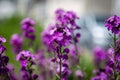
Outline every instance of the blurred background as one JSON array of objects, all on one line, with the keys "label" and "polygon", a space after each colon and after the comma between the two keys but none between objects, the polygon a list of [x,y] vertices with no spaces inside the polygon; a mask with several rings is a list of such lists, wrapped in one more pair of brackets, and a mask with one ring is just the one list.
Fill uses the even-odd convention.
[{"label": "blurred background", "polygon": [[[3,32],[6,32],[6,29],[9,27],[9,29],[11,28],[12,30],[13,32],[18,29],[13,28],[15,29],[12,28],[15,24],[19,27],[15,27],[18,28],[21,26],[17,24],[19,24],[21,19],[22,19],[25,17],[29,17],[33,18],[38,22],[40,22],[37,24],[43,25],[42,28],[44,28],[48,26],[53,20],[54,22],[54,11],[59,8],[62,8],[66,10],[70,10],[75,11],[80,18],[80,19],[78,22],[78,24],[80,24],[82,29],[81,30],[82,35],[81,40],[81,45],[86,48],[91,49],[95,46],[101,46],[107,48],[108,46],[109,40],[109,36],[107,31],[105,27],[104,28],[104,23],[105,19],[109,17],[111,15],[115,14],[119,15],[120,4],[120,0],[0,0],[0,30],[0,34],[4,34],[2,33]],[[8,26],[4,29],[2,31],[2,29],[3,25],[2,25],[4,22],[7,23],[7,20],[11,18],[11,19],[16,17],[16,19],[11,22],[10,22],[9,26]]]},{"label": "blurred background", "polygon": [[[109,33],[105,27],[104,26],[104,21],[111,15],[115,15],[113,14],[119,15],[120,13],[120,0],[0,0],[0,35],[1,35],[6,38],[7,38],[7,42],[5,45],[7,46],[9,53],[6,54],[12,58],[15,56],[11,56],[10,47],[9,41],[12,34],[16,33],[20,33],[20,22],[23,18],[28,17],[32,18],[32,19],[36,20],[36,25],[38,38],[40,36],[40,32],[44,29],[50,24],[54,21],[54,13],[56,9],[61,8],[65,9],[66,10],[70,10],[75,11],[80,18],[80,20],[76,22],[81,26],[80,34],[81,33],[80,43],[80,47],[87,50],[92,51],[92,49],[96,46],[100,46],[106,49],[110,46],[109,43],[111,40],[109,34]],[[16,64],[17,62],[10,60],[13,64]]]}]

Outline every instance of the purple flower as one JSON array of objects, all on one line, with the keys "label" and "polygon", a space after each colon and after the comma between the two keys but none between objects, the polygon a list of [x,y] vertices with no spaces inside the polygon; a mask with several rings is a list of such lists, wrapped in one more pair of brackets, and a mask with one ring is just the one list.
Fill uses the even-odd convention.
[{"label": "purple flower", "polygon": [[120,29],[120,24],[119,26],[120,22],[120,17],[119,17],[115,15],[113,16],[112,16],[106,20],[105,25],[108,29],[109,30],[111,30],[114,34],[118,34]]},{"label": "purple flower", "polygon": [[80,33],[77,33],[76,36],[77,37],[79,38],[81,36]]},{"label": "purple flower", "polygon": [[76,14],[72,11],[64,11],[63,9],[60,9],[56,10],[56,19],[60,24],[64,26],[68,26],[69,23],[70,28],[77,28],[78,26],[75,21],[75,20],[79,18],[76,16]]},{"label": "purple flower", "polygon": [[75,72],[75,76],[79,78],[77,79],[80,79],[84,77],[84,75],[82,71],[80,70],[78,70]]},{"label": "purple flower", "polygon": [[109,48],[111,49],[108,49],[107,58],[107,65],[110,67],[114,68],[114,52],[113,48]]},{"label": "purple flower", "polygon": [[107,65],[105,69],[107,74],[107,75],[112,76],[113,76],[114,72],[112,68],[108,66]]},{"label": "purple flower", "polygon": [[[49,29],[51,30],[46,30],[46,31],[42,33],[42,40],[45,45],[48,49],[48,50],[52,51],[51,50],[55,52],[57,52],[57,48],[59,48],[61,46],[66,46],[66,45],[71,43],[71,32],[69,31],[70,30],[65,27],[62,27],[62,26],[55,24],[57,25],[53,25],[55,26]],[[48,31],[50,32],[47,32]]]},{"label": "purple flower", "polygon": [[9,75],[11,80],[18,80],[17,76],[14,71],[16,70],[14,69],[13,65],[9,64],[8,63],[7,67],[9,71]]},{"label": "purple flower", "polygon": [[24,18],[26,19],[22,20],[21,25],[26,25],[26,27],[24,26],[20,27],[24,30],[25,29],[27,29],[27,27],[31,26],[32,28],[35,24],[35,23],[32,19],[28,18]]},{"label": "purple flower", "polygon": [[32,76],[34,80],[35,80],[39,77],[38,76],[37,74],[33,74],[33,76]]},{"label": "purple flower", "polygon": [[46,59],[44,53],[42,49],[38,50],[35,56],[35,58],[38,62],[39,66],[41,66],[45,67],[46,65]]},{"label": "purple flower", "polygon": [[19,53],[16,57],[16,59],[18,62],[19,60],[22,67],[26,67],[28,64],[28,62],[31,58],[33,61],[34,57],[30,52],[31,51],[23,51],[19,52]]},{"label": "purple flower", "polygon": [[69,53],[70,50],[67,48],[65,48],[63,52],[64,53]]},{"label": "purple flower", "polygon": [[34,80],[32,79],[36,80],[37,78],[37,76],[34,76],[34,72],[33,74],[34,69],[32,69],[32,66],[36,63],[34,62],[35,58],[34,56],[30,51],[26,50],[27,51],[24,50],[20,52],[19,53],[16,57],[17,62],[18,61],[20,61],[21,66],[21,68],[20,72],[21,70],[22,79],[25,80]]},{"label": "purple flower", "polygon": [[3,52],[7,49],[2,45],[0,45],[0,54],[5,53]]},{"label": "purple flower", "polygon": [[28,18],[24,18],[26,19],[22,20],[21,25],[22,35],[26,38],[27,38],[31,40],[35,40],[36,36],[35,35],[35,30],[33,26],[35,25],[35,23],[32,19]]},{"label": "purple flower", "polygon": [[96,47],[93,51],[94,55],[93,53],[95,65],[99,68],[100,68],[104,66],[105,66],[106,56],[107,56],[104,50],[105,49],[99,48],[101,47]]},{"label": "purple flower", "polygon": [[[59,9],[55,12],[56,16],[56,20],[55,24],[51,25],[50,25],[48,29],[42,32],[42,41],[43,43],[46,47],[49,53],[50,52],[54,53],[55,56],[54,57],[51,61],[58,66],[57,68],[57,72],[61,80],[67,80],[69,75],[70,75],[70,72],[69,67],[67,63],[69,62],[67,62],[68,60],[68,55],[70,52],[70,51],[67,47],[71,44],[73,43],[72,34],[73,36],[73,31],[77,29],[78,29],[79,26],[76,23],[76,21],[78,18],[74,12],[72,11],[65,11],[61,9]],[[76,37],[80,37],[80,36],[78,33]],[[77,38],[76,38],[77,40],[79,39]]]},{"label": "purple flower", "polygon": [[22,49],[23,39],[20,35],[16,34],[13,34],[11,38],[10,43],[12,45],[13,51],[12,49],[13,52],[18,54],[21,50]]},{"label": "purple flower", "polygon": [[116,54],[116,70],[120,75],[120,54]]},{"label": "purple flower", "polygon": [[0,37],[0,44],[6,42],[6,39],[1,36]]},{"label": "purple flower", "polygon": [[34,33],[30,33],[26,31],[27,32],[23,32],[24,37],[25,37],[31,40],[35,40],[36,37]]},{"label": "purple flower", "polygon": [[[67,80],[69,75],[71,74],[71,72],[69,68],[67,63],[63,62],[62,64],[63,64],[61,69],[62,75],[62,80]],[[60,74],[60,65],[58,65],[57,69],[57,73]]]},{"label": "purple flower", "polygon": [[2,43],[6,42],[6,39],[0,36],[0,74],[2,77],[2,79],[6,80],[10,80],[10,78],[9,74],[10,74],[8,69],[7,67],[8,61],[9,63],[9,58],[3,54],[6,49],[2,44]]},{"label": "purple flower", "polygon": [[103,72],[100,73],[100,74],[94,77],[93,76],[91,80],[108,80],[107,77],[107,75]]}]

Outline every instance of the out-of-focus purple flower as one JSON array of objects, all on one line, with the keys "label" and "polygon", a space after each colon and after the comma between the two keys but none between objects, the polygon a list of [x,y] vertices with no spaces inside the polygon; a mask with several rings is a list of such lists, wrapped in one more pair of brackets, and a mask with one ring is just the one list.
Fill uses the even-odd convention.
[{"label": "out-of-focus purple flower", "polygon": [[12,46],[12,51],[17,54],[21,51],[23,42],[23,38],[19,35],[17,34],[13,34],[11,37],[10,43]]},{"label": "out-of-focus purple flower", "polygon": [[35,57],[38,62],[39,66],[45,67],[46,65],[46,60],[45,55],[43,51],[44,50],[39,49],[41,50],[38,50],[35,56]]},{"label": "out-of-focus purple flower", "polygon": [[[103,70],[100,69],[96,74],[97,74],[96,77],[92,79],[96,79],[94,80],[99,79],[100,79],[100,76],[98,74],[101,74],[103,71],[106,75],[107,76],[107,80],[114,80],[115,78],[114,74],[115,75],[116,74],[119,75],[120,71],[120,57],[119,53],[114,54],[114,50],[115,49],[111,48],[107,50],[109,51],[106,53],[107,57],[106,58],[106,63],[104,67],[103,66]],[[115,72],[116,72],[117,73],[115,73]],[[119,79],[119,78],[118,77],[118,79]]]},{"label": "out-of-focus purple flower", "polygon": [[0,36],[0,56],[2,56],[2,55],[6,49],[7,48],[2,45],[2,43],[6,42],[6,39],[4,37]]},{"label": "out-of-focus purple flower", "polygon": [[116,70],[118,73],[119,75],[120,73],[120,54],[116,54]]},{"label": "out-of-focus purple flower", "polygon": [[26,18],[22,20],[21,25],[22,25],[21,28],[23,30],[27,29],[30,25],[32,27],[35,25],[35,21],[29,18]]},{"label": "out-of-focus purple flower", "polygon": [[30,78],[29,77],[29,73],[25,67],[22,67],[20,71],[21,77],[22,75],[22,80],[29,80]]},{"label": "out-of-focus purple flower", "polygon": [[106,66],[105,70],[107,75],[109,76],[113,76],[114,72],[112,68],[108,66]]},{"label": "out-of-focus purple flower", "polygon": [[7,67],[9,71],[9,75],[11,80],[18,80],[17,76],[14,71],[15,71],[13,65],[9,64],[8,63]]},{"label": "out-of-focus purple flower", "polygon": [[16,59],[18,62],[19,60],[22,67],[26,67],[28,65],[28,61],[31,59],[34,60],[34,56],[32,55],[30,51],[23,51],[19,52],[19,53],[16,57]]},{"label": "out-of-focus purple flower", "polygon": [[56,20],[61,24],[64,26],[68,26],[68,24],[70,24],[69,27],[73,29],[74,28],[78,27],[78,26],[75,21],[77,21],[75,20],[79,18],[76,16],[76,14],[72,11],[64,11],[63,9],[60,9],[56,10]]},{"label": "out-of-focus purple flower", "polygon": [[91,80],[108,80],[107,77],[107,75],[103,72],[100,73],[100,74],[96,76],[91,78]]},{"label": "out-of-focus purple flower", "polygon": [[35,40],[36,36],[34,35],[36,34],[30,33],[26,31],[27,32],[23,32],[24,37],[25,37],[31,40]]},{"label": "out-of-focus purple flower", "polygon": [[77,33],[76,36],[77,37],[79,38],[81,36],[80,33]]},{"label": "out-of-focus purple flower", "polygon": [[3,52],[7,49],[2,45],[0,45],[0,54],[5,53]]},{"label": "out-of-focus purple flower", "polygon": [[116,15],[112,16],[106,20],[105,25],[108,29],[109,30],[111,30],[114,34],[118,34],[120,29],[120,17]]},{"label": "out-of-focus purple flower", "polygon": [[6,42],[6,39],[1,36],[0,37],[0,44]]},{"label": "out-of-focus purple flower", "polygon": [[99,47],[96,47],[93,51],[94,55],[93,53],[95,65],[99,68],[103,68],[101,67],[105,66],[105,62],[107,57],[106,52],[104,51],[105,50]]},{"label": "out-of-focus purple flower", "polygon": [[33,76],[32,76],[34,80],[35,80],[39,77],[38,76],[37,74],[33,74]]},{"label": "out-of-focus purple flower", "polygon": [[[62,74],[62,80],[68,80],[68,78],[71,73],[70,69],[69,68],[67,63],[65,61],[64,63],[63,61],[61,70]],[[57,69],[57,73],[60,74],[60,65],[58,65]]]},{"label": "out-of-focus purple flower", "polygon": [[77,70],[75,73],[75,75],[78,79],[82,79],[84,76],[83,72],[81,70]]},{"label": "out-of-focus purple flower", "polygon": [[63,52],[64,53],[69,53],[70,50],[67,48],[65,48]]},{"label": "out-of-focus purple flower", "polygon": [[27,51],[24,50],[20,52],[19,53],[16,57],[17,62],[18,60],[19,62],[20,60],[21,68],[20,73],[21,71],[22,80],[33,80],[33,79],[35,80],[39,77],[34,76],[34,72],[33,74],[34,69],[32,69],[32,66],[36,63],[34,62],[35,58],[34,56],[30,51],[26,50]]},{"label": "out-of-focus purple flower", "polygon": [[[11,79],[9,75],[10,74],[8,69],[7,67],[8,61],[9,63],[9,58],[3,54],[6,49],[2,44],[2,43],[6,42],[6,39],[0,36],[0,74],[2,77],[2,79],[6,80],[10,80]],[[1,78],[1,77],[0,76],[0,78]]]},{"label": "out-of-focus purple flower", "polygon": [[25,38],[27,38],[31,40],[35,40],[36,36],[35,35],[35,30],[33,26],[35,25],[35,23],[32,19],[28,18],[24,18],[26,19],[22,20],[21,24],[22,34]]},{"label": "out-of-focus purple flower", "polygon": [[46,48],[49,53],[51,51],[51,47],[52,47],[54,46],[50,46],[50,41],[52,38],[52,36],[50,34],[51,27],[48,29],[44,30],[41,34],[41,38],[42,42]]}]

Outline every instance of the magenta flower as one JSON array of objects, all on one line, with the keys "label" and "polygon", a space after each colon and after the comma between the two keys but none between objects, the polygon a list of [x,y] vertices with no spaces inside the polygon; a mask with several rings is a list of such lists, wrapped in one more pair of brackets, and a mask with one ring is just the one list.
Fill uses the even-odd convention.
[{"label": "magenta flower", "polygon": [[17,54],[22,50],[23,39],[20,35],[16,34],[13,34],[11,37],[10,43],[12,46],[12,51]]},{"label": "magenta flower", "polygon": [[0,44],[3,43],[7,42],[6,41],[6,39],[4,37],[0,36]]},{"label": "magenta flower", "polygon": [[7,49],[2,45],[0,45],[0,54],[5,53],[3,52]]},{"label": "magenta flower", "polygon": [[34,60],[34,56],[29,52],[31,51],[23,51],[19,52],[19,53],[16,57],[16,59],[18,62],[19,60],[22,67],[26,67],[28,65],[28,61],[31,59]]},{"label": "magenta flower", "polygon": [[109,30],[111,30],[114,34],[118,34],[120,30],[120,17],[115,15],[113,16],[112,16],[106,20],[105,25],[108,29]]},{"label": "magenta flower", "polygon": [[21,25],[22,25],[21,28],[23,30],[27,29],[30,25],[32,28],[35,24],[35,23],[32,19],[28,18],[24,18],[26,19],[22,20]]},{"label": "magenta flower", "polygon": [[81,70],[77,70],[75,73],[75,75],[78,79],[82,80],[82,79],[84,76],[83,72]]},{"label": "magenta flower", "polygon": [[[48,51],[50,51],[55,54],[54,58],[51,61],[58,65],[57,70],[58,73],[61,80],[67,80],[68,76],[70,75],[70,71],[68,66],[69,65],[63,62],[68,60],[68,55],[70,51],[67,47],[68,45],[72,44],[73,40],[72,38],[73,32],[74,30],[78,29],[79,26],[76,23],[76,21],[78,18],[74,12],[70,11],[65,11],[61,9],[59,9],[55,12],[56,16],[56,20],[55,24],[51,25],[53,26],[48,26],[51,28],[46,29],[48,30],[43,31],[42,36],[42,41],[43,43],[46,47]],[[80,38],[80,34],[76,34],[76,41],[79,36]],[[63,48],[63,52],[62,50]]]},{"label": "magenta flower", "polygon": [[[10,73],[7,67],[8,61],[9,63],[9,58],[3,54],[6,49],[2,44],[2,43],[6,42],[6,39],[1,36],[0,37],[0,76],[1,74],[0,79],[7,80],[13,79],[10,77],[12,76],[9,76]],[[2,78],[1,79],[1,77],[2,77]]]},{"label": "magenta flower", "polygon": [[99,47],[95,47],[97,48],[94,48],[93,52],[94,62],[96,67],[100,68],[104,67],[107,59],[107,57],[106,53],[104,49]]},{"label": "magenta flower", "polygon": [[35,40],[36,36],[35,35],[35,30],[33,26],[35,25],[35,22],[31,19],[30,18],[26,18],[21,22],[21,26],[22,34],[25,38],[27,38],[31,40]]},{"label": "magenta flower", "polygon": [[103,72],[100,73],[100,74],[94,77],[93,76],[91,80],[108,80],[107,75]]}]

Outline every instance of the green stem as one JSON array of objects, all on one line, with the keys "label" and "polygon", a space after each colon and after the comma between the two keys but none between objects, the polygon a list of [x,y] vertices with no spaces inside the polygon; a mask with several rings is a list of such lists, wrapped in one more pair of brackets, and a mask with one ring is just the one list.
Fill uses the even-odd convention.
[{"label": "green stem", "polygon": [[[60,57],[60,80],[62,80],[62,59]],[[60,54],[62,54],[61,51],[61,46],[60,49]]]},{"label": "green stem", "polygon": [[29,61],[29,65],[28,63],[27,68],[29,75],[29,79],[32,80],[33,80],[31,72],[31,66],[32,66],[30,62],[31,59],[27,60]]},{"label": "green stem", "polygon": [[116,35],[114,33],[114,79],[117,80],[117,76],[116,67],[116,57],[115,59],[116,55]]},{"label": "green stem", "polygon": [[60,58],[60,80],[62,80],[62,60]]}]

